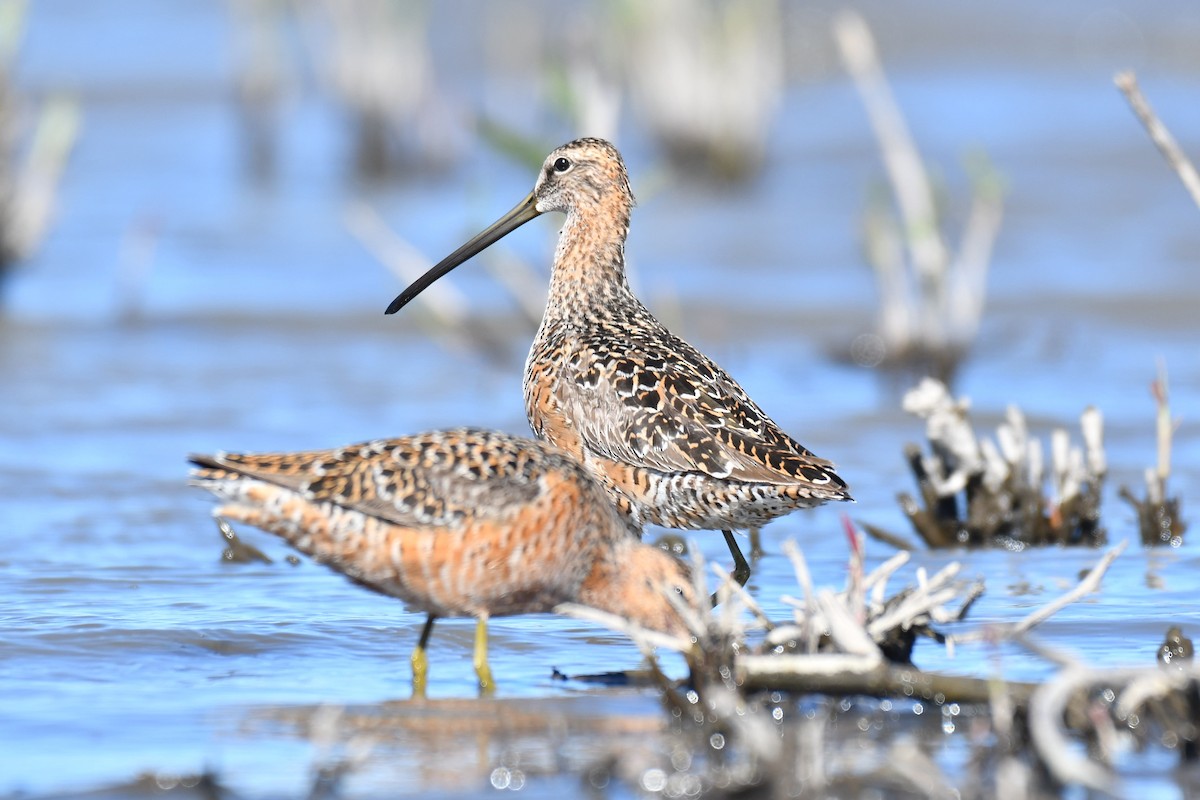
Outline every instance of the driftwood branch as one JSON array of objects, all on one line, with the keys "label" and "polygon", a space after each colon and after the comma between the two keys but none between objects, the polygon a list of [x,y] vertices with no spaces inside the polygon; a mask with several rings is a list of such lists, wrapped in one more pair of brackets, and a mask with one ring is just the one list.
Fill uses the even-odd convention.
[{"label": "driftwood branch", "polygon": [[[780,656],[742,656],[737,661],[738,683],[746,690],[770,690],[845,696],[865,696],[917,700],[941,703],[985,704],[990,701],[996,688],[993,680],[928,672],[913,668],[904,668],[847,656]],[[1037,684],[1003,681],[1003,686],[1019,705],[1026,705]]]}]

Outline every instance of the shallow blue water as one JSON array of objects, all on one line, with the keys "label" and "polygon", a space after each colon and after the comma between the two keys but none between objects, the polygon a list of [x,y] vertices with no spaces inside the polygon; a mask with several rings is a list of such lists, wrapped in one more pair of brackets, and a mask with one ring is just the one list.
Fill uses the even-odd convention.
[{"label": "shallow blue water", "polygon": [[[35,96],[65,84],[79,92],[86,124],[63,186],[56,226],[36,257],[8,280],[0,337],[0,503],[7,530],[0,558],[0,793],[72,791],[129,780],[141,770],[194,772],[209,768],[249,797],[303,793],[321,749],[277,716],[323,704],[370,706],[409,695],[408,655],[424,619],[304,561],[293,567],[282,544],[250,529],[240,533],[274,559],[273,565],[224,565],[207,498],[183,485],[187,452],[305,449],[464,423],[525,432],[519,373],[531,332],[485,270],[468,265],[454,274],[496,343],[492,356],[430,338],[419,309],[388,319],[381,312],[400,286],[344,229],[346,202],[365,197],[417,248],[436,258],[525,195],[533,176],[475,141],[448,172],[417,172],[390,186],[363,189],[346,174],[346,128],[336,109],[309,86],[285,105],[276,182],[258,187],[244,180],[224,9],[207,4],[127,1],[101,15],[86,2],[35,3],[17,78]],[[1112,541],[1136,536],[1132,514],[1114,495],[1154,461],[1151,381],[1157,357],[1168,364],[1178,428],[1173,485],[1189,513],[1200,490],[1198,213],[1127,111],[1100,57],[1053,58],[1053,31],[1069,41],[1088,13],[1080,6],[1042,19],[1052,29],[1035,57],[965,58],[951,17],[941,52],[880,8],[880,35],[897,93],[925,155],[961,198],[960,154],[984,146],[1010,187],[979,340],[955,390],[968,396],[985,432],[1016,402],[1042,437],[1092,403],[1104,410],[1111,475],[1104,513]],[[789,432],[838,464],[858,498],[852,516],[904,532],[894,493],[912,490],[900,447],[923,436],[887,380],[832,358],[872,322],[875,285],[861,261],[857,230],[865,195],[881,171],[860,104],[847,80],[833,70],[792,82],[776,120],[767,169],[748,186],[718,187],[662,170],[661,157],[631,118],[621,138],[641,200],[628,249],[636,283],[650,307],[729,370]],[[360,792],[482,792],[504,758],[525,758],[531,789],[551,797],[578,785],[573,771],[661,719],[652,694],[598,690],[551,677],[638,666],[638,652],[623,637],[571,619],[542,616],[493,621],[491,656],[501,702],[445,711],[478,724],[456,739],[419,731],[394,743],[395,771],[360,776]],[[1134,542],[1093,596],[1040,627],[1041,641],[1095,664],[1149,663],[1168,623],[1200,631],[1195,535],[1181,550],[1147,553]],[[956,558],[988,584],[967,625],[1016,619],[1070,586],[1098,553],[1051,551],[918,554],[913,562],[933,570]],[[780,542],[798,539],[818,585],[841,586],[847,557],[838,509],[826,508],[773,523],[750,589],[770,612],[784,614],[779,595],[798,592]],[[1200,71],[1172,56],[1175,29],[1198,24],[1194,10],[1177,8],[1142,23],[1142,82],[1186,149],[1200,154]],[[471,622],[445,621],[431,643],[431,697],[472,698]],[[961,673],[1043,677],[1048,667],[1019,650],[960,649],[955,659],[922,644],[918,664]],[[557,223],[539,219],[506,242],[512,252],[545,265]],[[541,716],[526,738],[495,733],[486,723],[520,708]],[[708,557],[725,563],[719,536],[695,535]],[[448,72],[470,84],[469,59]],[[868,545],[871,564],[891,554],[881,545]],[[463,762],[456,776],[428,765]]]}]

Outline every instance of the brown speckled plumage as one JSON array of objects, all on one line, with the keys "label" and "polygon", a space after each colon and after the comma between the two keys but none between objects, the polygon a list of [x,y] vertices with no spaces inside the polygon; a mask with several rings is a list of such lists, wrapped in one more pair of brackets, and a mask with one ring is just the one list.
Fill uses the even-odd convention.
[{"label": "brown speckled plumage", "polygon": [[369,588],[400,599],[434,617],[471,616],[484,621],[490,616],[552,611],[561,602],[576,602],[623,616],[653,629],[682,634],[683,624],[662,590],[678,587],[687,592],[686,571],[666,552],[637,542],[601,487],[570,457],[548,444],[496,432],[462,429],[368,442],[332,450],[272,454],[192,456],[191,484],[210,490],[223,501],[213,514],[252,525],[285,538],[292,546]]},{"label": "brown speckled plumage", "polygon": [[530,196],[496,224],[454,253],[396,300],[388,310],[392,314],[434,280],[524,222],[550,210],[565,213],[566,220],[559,237],[544,317],[525,364],[524,389],[527,413],[534,433],[578,458],[611,491],[619,507],[636,522],[691,529],[731,529],[758,526],[786,513],[832,500],[850,500],[846,485],[829,462],[814,455],[780,429],[726,372],[657,321],[631,291],[625,275],[624,248],[634,201],[621,155],[608,141],[582,138],[558,148],[547,157]]}]

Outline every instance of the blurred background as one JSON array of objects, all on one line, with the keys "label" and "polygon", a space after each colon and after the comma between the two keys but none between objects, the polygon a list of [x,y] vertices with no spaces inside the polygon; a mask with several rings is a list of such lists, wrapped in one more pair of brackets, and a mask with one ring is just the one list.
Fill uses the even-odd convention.
[{"label": "blurred background", "polygon": [[[1113,72],[1129,67],[1186,152],[1200,158],[1200,6],[1190,2],[860,2],[856,13],[832,2],[538,2],[270,0],[5,0],[0,12],[0,498],[7,539],[0,557],[0,793],[88,787],[152,770],[215,770],[250,796],[302,787],[311,741],[241,722],[248,706],[373,702],[408,695],[407,653],[422,620],[307,563],[289,567],[283,545],[244,531],[275,563],[225,565],[207,499],[184,485],[187,452],[307,449],[466,423],[527,433],[520,388],[522,364],[542,306],[557,223],[539,219],[460,270],[395,318],[382,311],[405,284],[525,196],[547,151],[581,134],[609,137],[622,149],[638,199],[627,253],[635,291],[664,322],[724,366],[800,442],[837,463],[858,500],[854,516],[903,531],[894,493],[912,488],[901,445],[922,438],[922,423],[900,411],[900,395],[927,372],[953,381],[987,431],[1017,402],[1038,436],[1075,421],[1089,403],[1104,411],[1110,478],[1105,508],[1110,540],[1136,536],[1132,512],[1114,496],[1154,461],[1154,405],[1148,387],[1160,358],[1169,370],[1178,428],[1172,490],[1195,499],[1200,477],[1195,418],[1200,396],[1200,213],[1113,86]],[[1068,646],[1102,660],[1160,641],[1162,608],[1196,623],[1194,543],[1171,552],[1128,555],[1103,598],[1057,623]],[[549,671],[579,672],[638,657],[622,638],[568,619],[530,618],[494,625],[493,664],[504,694],[544,698],[546,714],[578,715]],[[820,585],[843,580],[846,554],[836,510],[824,509],[773,523],[751,589],[769,606],[794,584],[777,542],[798,537]],[[989,576],[983,618],[1019,614],[1025,597],[1055,590],[1095,555],[1050,551],[974,555],[971,567]],[[453,626],[432,652],[431,695],[470,694],[469,625]],[[601,698],[602,716],[657,718],[652,697]],[[418,791],[443,784],[413,773],[378,785]],[[457,778],[471,791],[494,765],[489,756]],[[545,771],[568,777],[580,762],[566,758]],[[722,559],[720,537],[700,537],[705,553]],[[1008,654],[1016,672],[1040,669]]]}]

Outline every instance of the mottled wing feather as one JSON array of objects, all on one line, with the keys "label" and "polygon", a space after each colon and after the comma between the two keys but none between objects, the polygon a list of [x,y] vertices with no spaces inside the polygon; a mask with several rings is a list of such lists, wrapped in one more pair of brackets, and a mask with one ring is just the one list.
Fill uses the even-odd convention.
[{"label": "mottled wing feather", "polygon": [[224,470],[289,488],[315,503],[328,502],[407,527],[455,527],[469,513],[474,518],[503,518],[533,500],[542,489],[538,481],[541,471],[535,460],[516,440],[489,438],[485,443],[470,430],[367,442],[333,450],[270,454],[224,454],[191,457],[201,467]]},{"label": "mottled wing feather", "polygon": [[587,449],[602,457],[661,472],[702,472],[715,478],[782,484],[805,482],[844,487],[829,461],[818,458],[782,431],[730,376],[689,345],[660,328],[655,337],[638,337],[625,352],[612,353],[612,342],[621,340],[604,331],[593,336],[583,333],[574,338],[571,357],[564,359],[556,394],[561,404],[575,406],[567,411]]}]

